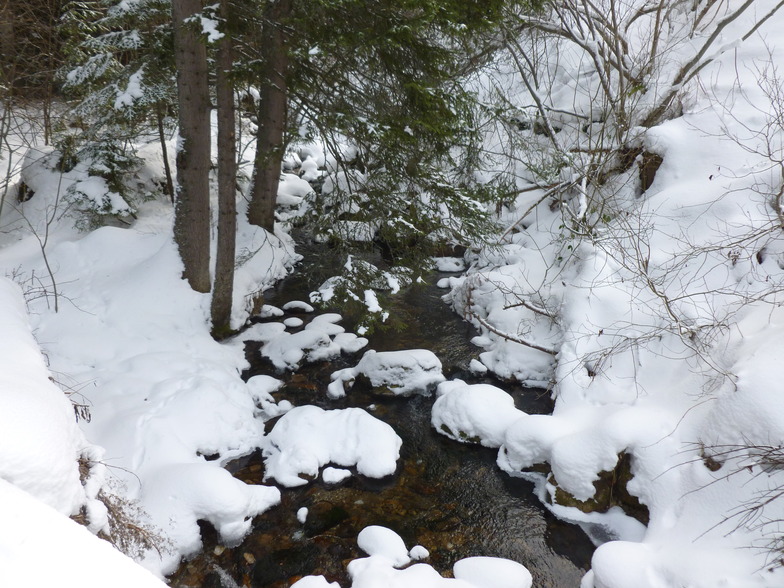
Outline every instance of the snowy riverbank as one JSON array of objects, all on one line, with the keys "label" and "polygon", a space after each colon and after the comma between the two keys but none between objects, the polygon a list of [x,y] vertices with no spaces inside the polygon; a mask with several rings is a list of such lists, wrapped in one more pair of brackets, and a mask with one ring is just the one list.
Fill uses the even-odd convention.
[{"label": "snowy riverbank", "polygon": [[[292,488],[319,474],[338,481],[351,468],[368,477],[394,474],[401,444],[394,430],[364,410],[331,411],[274,400],[279,383],[272,375],[243,382],[243,339],[260,341],[263,354],[279,369],[357,352],[356,367],[336,371],[328,393],[341,398],[359,375],[381,381],[403,365],[419,371],[386,381],[392,393],[439,386],[431,424],[452,439],[498,448],[498,465],[511,476],[531,476],[531,466],[547,464],[553,476],[539,479],[543,499],[559,501],[557,491],[584,503],[594,497],[596,480],[628,459],[630,479],[624,488],[648,510],[647,527],[613,510],[603,517],[556,503],[552,510],[565,518],[607,525],[617,536],[598,547],[582,588],[775,588],[784,584],[780,559],[784,501],[774,499],[783,487],[784,399],[780,358],[784,336],[784,239],[782,235],[782,82],[776,71],[779,15],[740,44],[729,27],[717,58],[703,69],[671,119],[636,131],[635,152],[596,189],[604,208],[591,211],[576,169],[561,161],[557,174],[562,193],[522,182],[527,172],[515,170],[517,197],[498,206],[498,241],[467,253],[468,273],[442,282],[450,303],[480,329],[474,368],[506,379],[550,387],[556,404],[552,415],[525,414],[501,389],[446,380],[426,350],[384,365],[375,354],[360,356],[365,340],[339,326],[340,316],[324,315],[301,330],[295,321],[258,324],[233,341],[218,344],[209,335],[209,298],[188,288],[172,237],[172,207],[161,199],[142,202],[131,225],[78,232],[61,196],[78,181],[86,191],[106,188],[86,181],[85,168],[59,174],[48,148],[31,148],[23,176],[32,199],[4,207],[0,221],[0,499],[5,511],[0,537],[0,584],[18,584],[31,560],[60,544],[59,578],[95,587],[108,567],[114,582],[152,587],[202,546],[198,520],[209,521],[226,544],[240,541],[254,519],[281,500],[278,487],[241,483],[221,467],[229,460],[261,449],[270,481]],[[356,586],[483,585],[477,578],[491,568],[527,584],[525,572],[506,562],[470,562],[449,582],[423,563],[400,570],[423,554],[377,528],[359,537],[369,558],[350,563]],[[246,224],[241,210],[233,327],[246,323],[256,295],[290,272],[298,257],[286,232],[271,234]],[[565,48],[552,59],[554,87],[549,98],[560,123],[558,145],[605,121],[593,119],[594,78],[584,72],[585,57]],[[140,531],[127,538],[125,550],[154,573],[150,575],[67,519],[84,518],[93,532],[121,533],[111,525],[124,517]],[[533,96],[508,64],[498,66],[508,101],[527,109]],[[299,205],[310,186],[301,178],[286,173],[280,192],[283,205]],[[151,190],[161,163],[150,157],[138,180]],[[302,170],[316,177],[327,163],[317,148]],[[507,167],[520,166],[491,135],[487,143]],[[556,135],[513,126],[541,146]],[[731,25],[746,31],[760,16],[748,14]],[[301,588],[326,587],[324,578],[302,579]],[[375,312],[378,303],[372,292],[364,300]],[[264,423],[285,413],[268,432]],[[643,87],[628,92],[652,99]]]}]

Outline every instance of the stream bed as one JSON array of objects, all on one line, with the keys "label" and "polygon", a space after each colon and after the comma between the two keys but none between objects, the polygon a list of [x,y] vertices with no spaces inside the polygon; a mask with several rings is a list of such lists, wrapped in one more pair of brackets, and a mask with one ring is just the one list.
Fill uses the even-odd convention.
[{"label": "stream bed", "polygon": [[[402,537],[409,548],[419,544],[431,553],[426,562],[448,577],[453,563],[461,558],[483,555],[507,558],[524,564],[532,574],[535,588],[576,588],[589,565],[594,546],[580,527],[559,521],[537,501],[531,483],[505,475],[495,464],[497,450],[458,443],[438,434],[430,425],[430,412],[434,397],[391,398],[353,389],[341,399],[329,399],[325,393],[331,372],[356,364],[364,351],[332,361],[306,365],[294,373],[277,373],[258,353],[259,343],[249,343],[246,352],[251,365],[243,377],[269,373],[287,382],[274,398],[288,400],[296,406],[311,404],[327,409],[360,407],[392,426],[403,441],[396,474],[381,480],[354,475],[339,484],[325,484],[320,478],[299,488],[281,488],[281,503],[255,519],[252,531],[239,546],[223,547],[209,524],[202,525],[203,552],[183,564],[168,582],[179,588],[288,587],[304,575],[322,575],[346,588],[352,585],[345,569],[349,561],[365,556],[356,545],[356,536],[366,525],[387,526]],[[366,349],[387,350],[426,348],[439,355],[446,378],[460,377],[470,383],[486,382],[503,388],[514,397],[517,407],[529,413],[546,413],[553,407],[545,390],[529,389],[470,374],[466,366],[480,351],[469,342],[476,332],[439,299],[443,291],[430,284],[401,294],[391,314],[407,328],[386,330],[373,334]],[[307,266],[264,295],[267,303],[280,307],[290,300],[307,300],[313,277]],[[263,484],[264,466],[259,451],[229,464],[226,469],[246,483]],[[297,519],[297,511],[305,506],[309,510],[304,524]],[[311,315],[296,314],[306,322]],[[274,420],[266,424],[269,432]]]}]

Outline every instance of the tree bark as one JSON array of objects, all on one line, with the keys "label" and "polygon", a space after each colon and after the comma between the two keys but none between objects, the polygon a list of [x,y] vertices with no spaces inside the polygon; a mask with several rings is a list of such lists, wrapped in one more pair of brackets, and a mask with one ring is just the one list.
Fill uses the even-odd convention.
[{"label": "tree bark", "polygon": [[163,102],[159,102],[156,107],[156,117],[158,136],[161,147],[161,151],[166,181],[165,194],[170,197],[172,204],[175,202],[175,195],[174,184],[170,166],[164,128],[164,112],[165,106]]},{"label": "tree bark", "polygon": [[287,38],[282,22],[292,11],[292,0],[278,0],[269,4],[263,26],[262,64],[263,70],[260,81],[260,94],[258,118],[257,148],[254,163],[254,170],[250,204],[248,210],[248,219],[250,223],[272,232],[274,228],[274,215],[283,154],[285,149],[284,138],[287,115],[287,80],[289,61]]},{"label": "tree bark", "polygon": [[[234,93],[231,73],[233,62],[232,40],[229,31],[223,31],[224,36],[218,41],[216,61],[216,84],[218,140],[218,231],[215,275],[211,305],[212,331],[214,337],[221,338],[231,332],[230,322],[232,307],[236,241],[236,139]],[[223,22],[228,22],[230,12],[227,0],[221,0],[220,13]]]},{"label": "tree bark", "polygon": [[179,142],[176,159],[177,177],[177,195],[175,207],[174,238],[184,265],[183,276],[195,291],[207,293],[210,289],[209,260],[210,230],[209,205],[210,133],[210,106],[206,47],[195,30],[184,23],[186,19],[201,12],[201,0],[172,0],[172,11],[174,30],[174,53],[177,72],[177,82],[179,113]]}]

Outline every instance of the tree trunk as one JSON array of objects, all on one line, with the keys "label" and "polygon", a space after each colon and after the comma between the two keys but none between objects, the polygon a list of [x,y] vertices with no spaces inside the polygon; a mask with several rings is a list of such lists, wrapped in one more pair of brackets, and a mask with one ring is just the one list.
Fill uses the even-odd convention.
[{"label": "tree trunk", "polygon": [[292,13],[292,0],[279,0],[270,4],[264,21],[262,53],[262,63],[263,71],[260,81],[260,94],[258,118],[257,148],[254,164],[254,170],[250,204],[248,210],[248,219],[250,223],[272,232],[274,228],[274,213],[284,148],[284,136],[287,114],[287,80],[289,61],[287,45],[287,36],[280,22]]},{"label": "tree trunk", "polygon": [[163,102],[159,102],[156,107],[156,117],[158,136],[161,147],[162,158],[166,181],[165,194],[170,197],[172,204],[175,202],[175,194],[173,180],[170,167],[164,127],[165,106]]},{"label": "tree trunk", "polygon": [[[218,41],[216,61],[216,84],[218,139],[218,222],[217,249],[215,275],[211,305],[212,327],[213,336],[220,339],[231,332],[230,322],[232,307],[236,238],[236,147],[235,114],[233,83],[230,76],[233,64],[232,47],[232,40],[228,31],[224,31],[224,36]],[[229,19],[229,8],[227,0],[222,0],[220,7],[221,19],[226,23]]]},{"label": "tree trunk", "polygon": [[209,207],[210,133],[210,107],[206,47],[194,29],[184,24],[185,19],[201,12],[201,0],[172,0],[172,11],[174,26],[174,53],[177,72],[177,82],[179,113],[179,142],[176,159],[177,177],[177,195],[175,207],[174,237],[184,264],[183,276],[195,291],[207,293],[210,289],[209,260],[210,230]]}]

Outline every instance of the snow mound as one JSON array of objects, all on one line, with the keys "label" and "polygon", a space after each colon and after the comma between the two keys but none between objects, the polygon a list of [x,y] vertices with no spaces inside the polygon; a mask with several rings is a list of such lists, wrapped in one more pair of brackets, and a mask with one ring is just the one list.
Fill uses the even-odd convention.
[{"label": "snow mound", "polygon": [[[531,588],[532,580],[531,575],[525,567],[514,561],[491,557],[472,557],[457,561],[453,567],[454,578],[443,578],[432,566],[422,563],[409,565],[412,560],[427,557],[428,553],[424,547],[417,545],[409,552],[402,538],[392,530],[381,526],[370,526],[361,531],[357,539],[359,547],[370,556],[354,560],[347,565],[353,588]],[[323,576],[306,576],[294,584],[291,588],[339,588],[338,584],[328,584]]]},{"label": "snow mound", "polygon": [[428,394],[439,384],[444,381],[441,362],[433,352],[421,349],[381,352],[370,350],[365,353],[355,368],[348,368],[334,372],[331,376],[332,381],[328,388],[329,397],[335,398],[344,396],[346,387],[352,386],[355,380],[360,376],[367,379],[376,392],[387,393],[397,396],[408,396],[414,394]]},{"label": "snow mound", "polygon": [[464,271],[466,267],[465,261],[461,258],[453,257],[434,257],[433,261],[438,272],[453,272],[455,273]]},{"label": "snow mound", "polygon": [[279,420],[261,443],[266,468],[265,479],[271,478],[288,488],[308,483],[301,475],[315,478],[322,467],[330,463],[345,467],[356,466],[358,473],[370,477],[380,478],[395,473],[402,441],[390,426],[358,408],[326,411],[316,406],[294,407]]},{"label": "snow mound", "polygon": [[352,475],[351,471],[342,468],[326,467],[322,473],[322,477],[323,481],[327,484],[336,484],[348,478]]},{"label": "snow mound", "polygon": [[229,545],[239,543],[250,530],[252,518],[280,502],[280,491],[273,487],[249,485],[235,478],[225,470],[211,463],[168,465],[145,486],[145,502],[150,513],[160,521],[169,515],[169,525],[165,530],[182,554],[187,556],[201,550],[201,538],[197,521],[204,520],[210,522],[220,535],[221,540]]},{"label": "snow mound", "polygon": [[488,447],[500,447],[504,442],[506,431],[513,422],[527,414],[515,408],[514,400],[509,394],[497,387],[486,384],[468,385],[459,380],[441,383],[436,391],[438,396],[432,408],[431,424],[437,431],[455,440],[463,442],[477,442]]},{"label": "snow mound", "polygon": [[329,583],[324,576],[305,576],[292,585],[292,588],[295,586],[298,588],[340,588],[340,585],[336,582]]},{"label": "snow mound", "polygon": [[[344,352],[353,353],[367,345],[367,340],[347,331],[337,323],[343,318],[338,313],[325,313],[314,317],[301,331],[293,333],[286,331],[287,326],[299,327],[304,321],[296,317],[285,319],[283,323],[268,323],[255,325],[243,334],[242,340],[256,340],[264,343],[260,351],[261,355],[270,360],[277,370],[297,370],[303,362],[313,362],[333,359]],[[303,303],[294,302],[283,306],[289,309],[304,310]],[[298,321],[292,324],[292,320]]]},{"label": "snow mound", "polygon": [[313,306],[304,301],[296,300],[285,303],[282,307],[282,309],[288,311],[294,311],[307,313],[311,313],[315,310]]},{"label": "snow mound", "polygon": [[532,576],[525,566],[514,561],[493,557],[471,557],[456,561],[453,567],[454,578],[467,581],[477,588],[532,588]]},{"label": "snow mound", "polygon": [[31,587],[78,586],[82,588],[104,588],[109,584],[114,588],[165,588],[165,584],[105,541],[101,540],[77,523],[4,480],[0,479],[0,542],[0,585],[5,587],[24,586]]},{"label": "snow mound", "polygon": [[257,416],[261,417],[265,421],[283,414],[292,408],[290,401],[284,400],[276,402],[271,393],[280,389],[283,385],[282,381],[267,375],[257,375],[248,379],[246,386],[258,410]]},{"label": "snow mound", "polygon": [[268,358],[278,370],[296,370],[303,361],[313,362],[330,359],[340,354],[340,346],[334,343],[327,333],[317,330],[305,330],[295,333],[283,333],[263,345],[261,352],[262,356]]},{"label": "snow mound", "polygon": [[98,458],[99,449],[89,445],[77,424],[73,406],[60,389],[49,379],[49,372],[29,326],[26,309],[20,288],[8,279],[0,277],[0,388],[0,478],[13,484],[65,515],[76,514],[89,498],[80,480],[78,460],[82,457]]},{"label": "snow mound", "polygon": [[291,207],[298,206],[313,189],[308,182],[293,174],[285,173],[281,175],[281,180],[278,188],[277,199],[277,205],[284,207]]},{"label": "snow mound", "polygon": [[370,526],[363,529],[359,534],[357,538],[357,544],[364,552],[371,556],[381,556],[389,559],[394,567],[400,567],[410,563],[409,551],[401,537],[392,530],[382,526]]},{"label": "snow mound", "polygon": [[288,329],[295,329],[303,326],[304,322],[303,320],[297,317],[289,317],[283,321],[284,326]]}]

